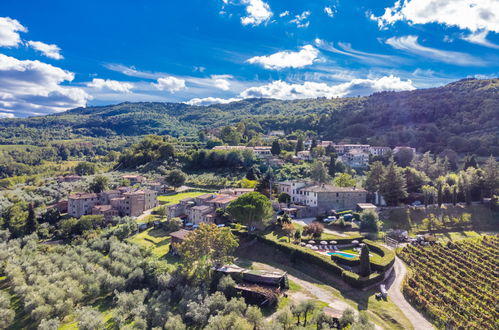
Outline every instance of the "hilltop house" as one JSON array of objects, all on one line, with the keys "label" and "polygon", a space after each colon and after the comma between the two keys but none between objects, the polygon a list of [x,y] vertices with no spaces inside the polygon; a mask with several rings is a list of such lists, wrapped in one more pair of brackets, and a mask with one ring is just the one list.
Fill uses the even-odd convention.
[{"label": "hilltop house", "polygon": [[278,183],[278,189],[279,193],[283,192],[290,195],[292,205],[299,206],[297,209],[302,210],[301,213],[311,215],[326,214],[332,210],[345,209],[354,209],[358,203],[365,203],[367,199],[367,191],[354,187],[339,187],[326,184],[318,184],[300,180],[294,181],[287,181]]}]

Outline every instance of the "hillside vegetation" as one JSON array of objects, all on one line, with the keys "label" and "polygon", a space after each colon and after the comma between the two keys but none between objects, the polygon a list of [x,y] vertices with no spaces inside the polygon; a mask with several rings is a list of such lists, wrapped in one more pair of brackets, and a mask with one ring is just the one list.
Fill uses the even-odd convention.
[{"label": "hillside vegetation", "polygon": [[382,92],[366,97],[329,99],[323,98],[287,101],[268,99],[248,99],[228,104],[220,104],[203,107],[176,103],[127,103],[98,107],[79,108],[53,115],[20,119],[0,119],[0,144],[14,143],[22,131],[24,144],[48,138],[66,139],[81,136],[106,137],[116,135],[130,135],[163,134],[176,136],[196,134],[200,129],[221,127],[247,119],[260,123],[262,133],[272,129],[283,129],[289,132],[298,129],[315,131],[325,139],[370,143],[376,145],[409,145],[423,151],[441,152],[448,148],[460,153],[475,153],[485,156],[492,154],[499,155],[499,78],[486,80],[468,79],[458,81],[442,87],[402,92]]}]

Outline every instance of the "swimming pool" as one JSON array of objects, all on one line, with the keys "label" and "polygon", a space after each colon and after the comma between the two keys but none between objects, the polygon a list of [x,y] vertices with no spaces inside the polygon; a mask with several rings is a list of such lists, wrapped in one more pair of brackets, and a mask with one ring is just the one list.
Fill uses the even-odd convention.
[{"label": "swimming pool", "polygon": [[327,252],[327,255],[337,255],[347,258],[354,258],[358,256],[359,255],[356,255],[348,253],[337,251],[333,251],[335,252]]}]

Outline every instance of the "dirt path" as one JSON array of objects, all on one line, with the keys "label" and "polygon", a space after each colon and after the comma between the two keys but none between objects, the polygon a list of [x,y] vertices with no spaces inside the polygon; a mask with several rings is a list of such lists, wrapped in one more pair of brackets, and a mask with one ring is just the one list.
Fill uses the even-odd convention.
[{"label": "dirt path", "polygon": [[[335,298],[332,293],[327,290],[316,285],[306,281],[298,278],[288,273],[288,279],[300,286],[305,292],[299,291],[301,292],[290,293],[290,297],[297,302],[304,300],[311,299],[316,299],[324,302],[328,304],[330,308],[337,312],[341,313],[349,307],[353,309],[349,304],[345,302]],[[258,263],[258,268],[270,271],[274,271],[283,272],[283,270],[263,263]]]},{"label": "dirt path", "polygon": [[415,330],[429,330],[434,328],[420,313],[409,304],[403,295],[402,291],[401,291],[403,279],[404,279],[407,273],[407,269],[404,263],[397,257],[395,258],[394,268],[390,277],[387,281],[386,286],[388,289],[388,293],[390,298],[399,308],[411,322]]}]

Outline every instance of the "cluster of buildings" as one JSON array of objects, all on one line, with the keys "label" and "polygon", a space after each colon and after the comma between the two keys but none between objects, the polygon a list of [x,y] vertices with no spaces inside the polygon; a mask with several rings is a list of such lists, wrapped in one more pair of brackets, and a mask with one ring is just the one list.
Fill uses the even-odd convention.
[{"label": "cluster of buildings", "polygon": [[164,183],[153,181],[148,181],[145,177],[138,175],[124,175],[123,179],[127,179],[131,186],[121,187],[114,190],[109,190],[98,193],[76,193],[69,195],[67,203],[67,213],[72,216],[78,218],[85,215],[104,215],[105,220],[110,220],[116,216],[129,216],[136,217],[148,210],[158,206],[157,195],[164,187]]},{"label": "cluster of buildings", "polygon": [[223,189],[218,192],[220,193],[208,193],[196,197],[180,200],[178,204],[168,206],[167,210],[167,214],[169,218],[179,217],[186,223],[190,223],[194,225],[198,225],[201,223],[216,223],[217,217],[217,209],[225,210],[229,204],[243,194],[249,192],[253,191],[253,189],[237,188],[231,189]]},{"label": "cluster of buildings", "polygon": [[84,215],[104,215],[106,220],[110,220],[116,216],[131,216],[136,217],[140,215],[145,211],[158,206],[157,195],[155,191],[147,189],[133,189],[129,187],[121,187],[115,190],[110,190],[99,193],[79,193],[71,194],[68,199],[68,214],[74,217],[78,218]]},{"label": "cluster of buildings", "polygon": [[293,180],[278,183],[278,193],[287,193],[290,197],[290,205],[282,210],[296,217],[314,216],[321,214],[327,214],[334,210],[351,209],[355,209],[359,203],[366,203],[367,199],[367,191],[354,187],[339,187],[326,184],[320,184],[302,180]]}]

